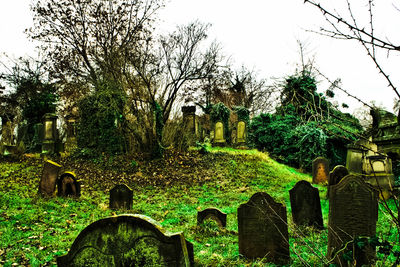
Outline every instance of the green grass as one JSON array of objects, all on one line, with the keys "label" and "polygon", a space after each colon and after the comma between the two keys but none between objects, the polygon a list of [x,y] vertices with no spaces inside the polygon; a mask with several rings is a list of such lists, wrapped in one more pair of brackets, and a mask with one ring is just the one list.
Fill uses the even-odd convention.
[{"label": "green grass", "polygon": [[[195,261],[197,266],[270,266],[261,259],[252,261],[242,258],[238,251],[238,240],[237,209],[241,203],[247,202],[254,193],[262,191],[269,193],[277,201],[283,202],[287,206],[292,264],[290,266],[301,266],[303,260],[314,266],[321,266],[321,259],[325,257],[327,242],[327,229],[318,232],[308,228],[299,229],[293,226],[290,213],[289,190],[300,180],[311,181],[311,177],[272,160],[266,154],[253,150],[236,150],[228,148],[211,148],[211,154],[223,154],[222,159],[212,158],[213,175],[207,181],[191,184],[179,183],[164,187],[128,185],[134,190],[133,209],[127,212],[147,215],[157,221],[170,232],[182,231],[187,239],[194,244]],[[114,211],[108,209],[108,191],[86,191],[84,186],[81,199],[61,198],[57,197],[48,199],[36,196],[42,166],[29,164],[23,162],[9,163],[0,163],[0,265],[9,266],[15,264],[36,266],[45,265],[54,265],[57,256],[66,254],[73,241],[84,228],[98,219],[113,215]],[[213,222],[207,221],[203,227],[197,226],[197,211],[214,206],[227,214],[227,229],[221,229]],[[322,186],[319,187],[325,228],[328,220],[328,202],[325,198],[326,188]],[[396,238],[388,220],[380,219],[378,233],[388,232],[391,239]],[[117,213],[127,213],[125,210]]]}]

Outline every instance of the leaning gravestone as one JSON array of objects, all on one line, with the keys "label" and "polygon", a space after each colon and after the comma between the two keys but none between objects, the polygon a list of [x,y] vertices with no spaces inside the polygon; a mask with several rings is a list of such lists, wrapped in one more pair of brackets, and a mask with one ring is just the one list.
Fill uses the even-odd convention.
[{"label": "leaning gravestone", "polygon": [[328,188],[327,195],[329,199],[329,197],[330,187],[339,183],[341,180],[343,178],[349,174],[349,172],[345,166],[341,165],[336,165],[333,170],[330,172],[328,180]]},{"label": "leaning gravestone", "polygon": [[253,195],[248,202],[240,205],[238,209],[239,250],[239,253],[248,258],[266,258],[268,262],[272,262],[276,264],[287,264],[290,259],[289,248],[289,242],[287,222],[286,207],[279,203],[275,202],[271,196],[264,192],[260,192]]},{"label": "leaning gravestone", "polygon": [[133,192],[127,185],[123,184],[121,184],[114,186],[115,187],[110,190],[110,209],[123,209],[128,210],[132,209],[133,199]]},{"label": "leaning gravestone", "polygon": [[40,193],[45,196],[53,196],[56,188],[56,184],[59,172],[61,168],[61,165],[57,164],[57,163],[50,160],[46,160],[44,164],[42,175],[39,185],[39,193]]},{"label": "leaning gravestone", "polygon": [[65,197],[69,196],[78,197],[80,196],[80,183],[78,182],[74,173],[67,171],[69,172],[64,172],[60,177],[57,182],[57,191],[58,191],[57,195],[60,196]]},{"label": "leaning gravestone", "polygon": [[314,184],[326,183],[328,181],[329,171],[329,162],[326,158],[322,157],[317,157],[319,158],[314,159],[312,163],[313,183]]},{"label": "leaning gravestone", "polygon": [[296,225],[301,225],[312,226],[319,229],[323,229],[323,221],[320,200],[319,193],[318,189],[314,187],[308,182],[303,180],[298,182],[289,192],[290,196],[291,207],[293,220]]},{"label": "leaning gravestone", "polygon": [[198,225],[202,224],[204,220],[211,219],[215,220],[221,228],[222,227],[226,227],[227,214],[222,212],[218,209],[214,208],[208,208],[204,210],[197,213],[197,225]]},{"label": "leaning gravestone", "polygon": [[99,220],[89,225],[80,233],[73,243],[67,255],[57,258],[57,263],[59,267],[66,266],[190,266],[194,264],[193,253],[193,245],[189,242],[185,240],[183,233],[178,233],[172,234],[166,231],[155,221],[148,217],[134,214],[136,215],[123,215],[111,217]]},{"label": "leaning gravestone", "polygon": [[[355,237],[372,237],[376,235],[376,224],[378,217],[378,201],[377,203],[378,192],[370,185],[365,182],[362,177],[349,174],[346,176],[336,185],[331,186],[329,198],[330,199],[329,208],[328,239],[328,257],[333,258],[346,242],[352,241]],[[355,245],[356,266],[370,265],[375,256],[375,249],[367,244],[365,248],[360,249]],[[339,253],[334,260],[339,266],[347,266],[341,257],[343,253]]]}]

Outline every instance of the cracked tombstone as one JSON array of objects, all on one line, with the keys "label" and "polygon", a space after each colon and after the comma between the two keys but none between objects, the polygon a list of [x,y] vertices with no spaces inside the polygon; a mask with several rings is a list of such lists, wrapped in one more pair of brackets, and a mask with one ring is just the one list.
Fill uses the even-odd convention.
[{"label": "cracked tombstone", "polygon": [[317,157],[319,158],[314,159],[312,163],[312,168],[313,178],[312,183],[314,184],[318,184],[325,183],[328,181],[329,171],[329,162],[326,158],[322,157]]},{"label": "cracked tombstone", "polygon": [[60,177],[57,182],[57,187],[58,191],[57,195],[60,196],[65,197],[70,196],[75,197],[79,197],[80,195],[80,188],[81,190],[80,184],[77,180],[75,174],[76,173],[71,172],[67,171],[69,172],[64,172]]},{"label": "cracked tombstone", "polygon": [[201,225],[203,222],[204,221],[208,219],[212,219],[218,223],[219,227],[224,228],[226,227],[227,214],[222,212],[218,209],[214,208],[208,208],[206,209],[198,212],[197,217],[197,225]]},{"label": "cracked tombstone", "polygon": [[254,194],[247,203],[242,204],[239,206],[237,215],[238,217],[239,243],[239,253],[248,258],[266,258],[268,262],[279,264],[286,264],[290,261],[289,246],[289,242],[287,222],[286,207],[282,204],[275,202],[271,196],[264,192],[260,192]]},{"label": "cracked tombstone", "polygon": [[115,187],[110,190],[110,199],[109,203],[110,209],[121,209],[130,210],[132,209],[133,201],[133,192],[127,185],[123,184],[121,184],[114,186]]},{"label": "cracked tombstone", "polygon": [[53,196],[56,188],[56,185],[59,172],[62,166],[57,163],[50,160],[48,160],[44,163],[42,175],[39,185],[39,193],[40,193],[45,196]]},{"label": "cracked tombstone", "polygon": [[[378,192],[370,185],[365,182],[361,176],[350,175],[345,176],[337,185],[331,186],[329,200],[328,247],[328,258],[334,258],[335,263],[341,266],[348,266],[342,257],[343,253],[338,253],[342,246],[357,237],[372,237],[376,235],[376,225],[378,217]],[[370,265],[375,257],[375,248],[366,244],[365,248],[358,248],[356,244],[354,253],[356,261],[356,266]]]},{"label": "cracked tombstone", "polygon": [[323,221],[320,200],[319,194],[319,190],[311,185],[309,182],[303,180],[298,182],[289,192],[290,196],[291,207],[293,220],[296,225],[301,225],[312,226],[318,229],[323,229]]},{"label": "cracked tombstone", "polygon": [[170,233],[164,229],[155,220],[143,215],[134,214],[132,215],[122,215],[101,219],[91,224],[81,231],[73,243],[67,255],[56,258],[59,267],[68,266],[192,266],[194,262],[193,249],[193,245],[185,239],[182,232],[176,233]]}]

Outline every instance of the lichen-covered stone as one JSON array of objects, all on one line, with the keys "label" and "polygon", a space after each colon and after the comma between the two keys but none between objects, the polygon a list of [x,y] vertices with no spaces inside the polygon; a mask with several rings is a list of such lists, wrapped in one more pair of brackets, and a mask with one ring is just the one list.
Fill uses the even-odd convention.
[{"label": "lichen-covered stone", "polygon": [[185,240],[182,233],[171,234],[167,232],[156,222],[150,218],[142,215],[120,215],[99,220],[86,227],[78,236],[72,245],[68,254],[57,259],[58,266],[189,266],[193,265],[193,247],[191,243]]}]

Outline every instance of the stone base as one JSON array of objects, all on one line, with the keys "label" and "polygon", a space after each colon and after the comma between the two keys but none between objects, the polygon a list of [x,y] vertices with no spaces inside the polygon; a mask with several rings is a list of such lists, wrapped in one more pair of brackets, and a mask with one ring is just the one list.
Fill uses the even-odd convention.
[{"label": "stone base", "polygon": [[226,141],[224,140],[217,140],[219,141],[214,141],[212,144],[213,147],[217,146],[218,147],[225,147],[226,145]]},{"label": "stone base", "polygon": [[52,140],[44,140],[42,144],[42,148],[41,153],[44,154],[54,154],[55,152],[55,142]]},{"label": "stone base", "polygon": [[12,156],[16,154],[17,152],[17,146],[15,145],[3,145],[2,154],[5,156]]}]

